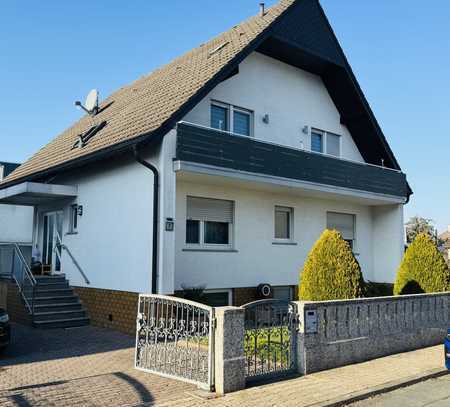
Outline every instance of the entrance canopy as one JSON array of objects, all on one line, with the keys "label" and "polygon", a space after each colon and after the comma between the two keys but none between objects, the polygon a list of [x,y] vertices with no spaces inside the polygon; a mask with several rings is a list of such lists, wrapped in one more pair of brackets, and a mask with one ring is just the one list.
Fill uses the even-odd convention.
[{"label": "entrance canopy", "polygon": [[0,204],[7,204],[27,206],[34,206],[64,199],[73,198],[77,196],[77,187],[75,186],[48,184],[28,182],[26,182],[16,185],[0,190]]}]

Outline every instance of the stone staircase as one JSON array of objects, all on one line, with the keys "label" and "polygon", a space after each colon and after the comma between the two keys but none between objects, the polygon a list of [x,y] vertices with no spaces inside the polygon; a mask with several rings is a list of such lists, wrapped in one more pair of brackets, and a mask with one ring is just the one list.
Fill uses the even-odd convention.
[{"label": "stone staircase", "polygon": [[[78,297],[70,286],[64,275],[55,275],[53,276],[34,276],[37,283],[35,287],[34,310],[32,317],[33,326],[37,328],[64,328],[85,326],[89,324],[89,318]],[[26,293],[26,298],[31,297],[31,293]]]}]

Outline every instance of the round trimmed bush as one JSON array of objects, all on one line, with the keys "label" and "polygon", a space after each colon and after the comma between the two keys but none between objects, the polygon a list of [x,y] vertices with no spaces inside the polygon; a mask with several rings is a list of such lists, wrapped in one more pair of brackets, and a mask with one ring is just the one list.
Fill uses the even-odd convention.
[{"label": "round trimmed bush", "polygon": [[450,277],[450,273],[443,257],[433,240],[426,233],[419,233],[416,237],[405,253],[402,261],[398,270],[394,290],[394,295],[424,293],[440,292],[449,290]]},{"label": "round trimmed bush", "polygon": [[299,295],[301,300],[312,301],[317,301],[341,299],[359,298],[363,296],[364,286],[364,282],[360,267],[352,252],[350,246],[341,236],[336,230],[325,230],[319,239],[314,245],[309,254],[303,268],[300,278],[300,286]]}]

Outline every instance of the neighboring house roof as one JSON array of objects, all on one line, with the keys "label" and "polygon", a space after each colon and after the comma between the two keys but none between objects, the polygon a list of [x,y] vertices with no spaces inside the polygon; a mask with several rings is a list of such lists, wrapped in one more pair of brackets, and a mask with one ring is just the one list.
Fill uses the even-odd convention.
[{"label": "neighboring house roof", "polygon": [[[122,152],[136,144],[160,139],[219,83],[236,72],[240,62],[253,51],[258,51],[325,76],[324,82],[341,115],[341,119],[348,127],[365,160],[374,164],[380,164],[383,157],[386,166],[396,169],[400,168],[358,84],[331,28],[317,0],[281,0],[278,4],[267,10],[264,16],[258,15],[253,17],[138,80],[112,94],[101,103],[99,113],[93,117],[86,115],[54,140],[45,146],[3,181],[0,186],[2,188],[27,180],[35,180],[52,175],[56,172]],[[72,148],[80,135],[104,121],[105,125],[83,148]]]},{"label": "neighboring house roof", "polygon": [[[444,242],[443,245],[445,248],[450,248],[450,230],[445,231],[447,232],[444,232],[438,236],[440,240],[441,240]],[[448,228],[450,229],[450,227]]]},{"label": "neighboring house roof", "polygon": [[15,163],[5,162],[0,161],[0,167],[3,167],[3,176],[5,177],[12,173],[15,169],[19,167],[20,165],[19,163]]}]

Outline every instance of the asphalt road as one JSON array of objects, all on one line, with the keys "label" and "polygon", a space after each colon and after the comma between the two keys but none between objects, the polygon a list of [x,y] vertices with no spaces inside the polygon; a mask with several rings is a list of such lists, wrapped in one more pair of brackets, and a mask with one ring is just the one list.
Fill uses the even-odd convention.
[{"label": "asphalt road", "polygon": [[419,383],[415,385],[396,390],[392,392],[377,396],[373,398],[362,401],[352,404],[348,407],[436,407],[450,407],[450,374],[440,378],[434,379]]}]

